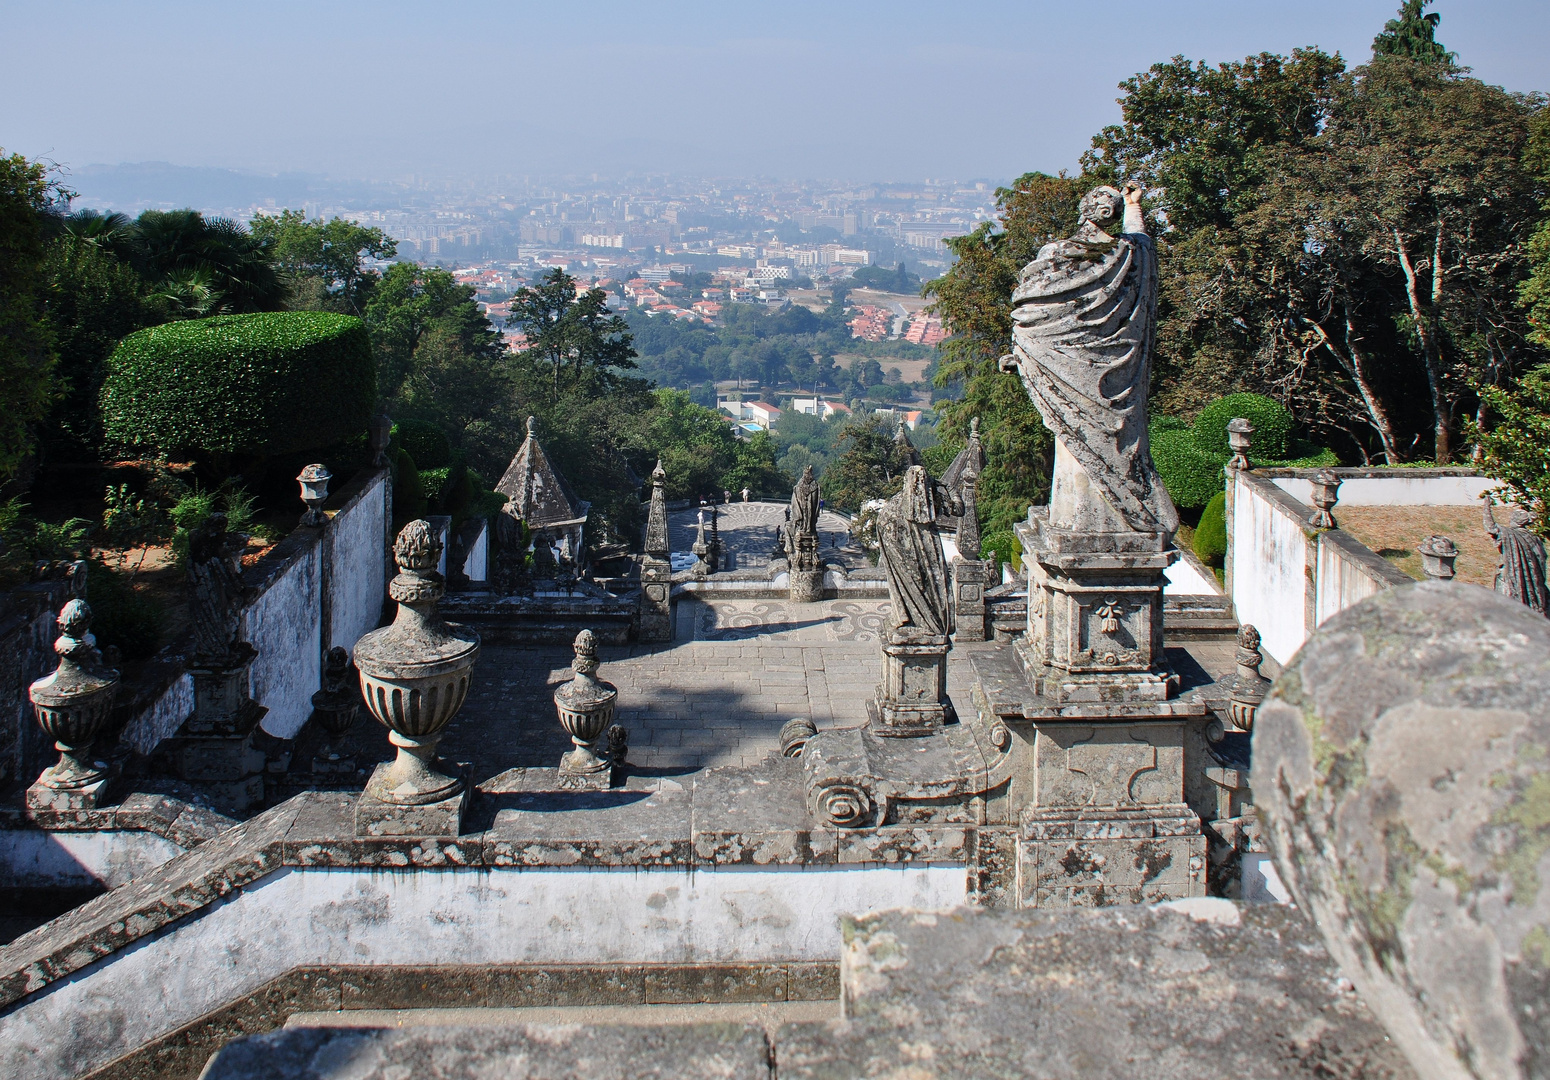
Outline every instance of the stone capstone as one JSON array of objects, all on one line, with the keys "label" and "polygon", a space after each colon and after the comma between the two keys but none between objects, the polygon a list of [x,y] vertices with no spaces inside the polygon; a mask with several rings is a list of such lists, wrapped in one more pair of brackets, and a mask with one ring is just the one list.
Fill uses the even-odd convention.
[{"label": "stone capstone", "polygon": [[1255,719],[1252,786],[1259,816],[1283,879],[1321,928],[1330,951],[1425,1078],[1513,1078],[1550,1076],[1550,769],[1550,623],[1528,607],[1479,587],[1449,582],[1429,582],[1378,593],[1325,622],[1282,673]]}]

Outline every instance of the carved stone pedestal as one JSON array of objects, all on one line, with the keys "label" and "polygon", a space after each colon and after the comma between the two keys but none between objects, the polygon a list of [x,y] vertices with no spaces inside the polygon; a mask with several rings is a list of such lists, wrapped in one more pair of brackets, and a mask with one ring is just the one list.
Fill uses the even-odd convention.
[{"label": "carved stone pedestal", "polygon": [[1030,508],[1028,521],[1016,527],[1025,552],[1029,591],[1027,633],[1017,644],[1017,656],[1034,694],[1055,703],[1164,703],[1177,685],[1163,663],[1162,618],[1164,571],[1175,558],[1164,533],[1082,532],[1051,525],[1045,508]]},{"label": "carved stone pedestal", "polygon": [[797,549],[790,558],[789,585],[789,598],[792,602],[803,603],[817,602],[823,600],[823,566],[818,554],[819,537],[815,534],[796,533],[793,537]]},{"label": "carved stone pedestal", "polygon": [[198,785],[216,808],[242,812],[262,802],[264,797],[265,753],[254,745],[254,736],[267,709],[248,695],[248,671],[257,654],[251,645],[239,643],[230,656],[218,662],[196,660],[189,670],[194,684],[194,711],[176,735],[161,745],[177,777]]},{"label": "carved stone pedestal", "polygon": [[961,642],[978,642],[987,640],[991,637],[986,591],[997,584],[995,566],[988,560],[958,557],[953,560],[951,569],[952,579],[955,628],[954,639]]},{"label": "carved stone pedestal", "polygon": [[883,644],[882,678],[873,700],[868,702],[868,727],[874,734],[891,737],[909,737],[928,736],[938,731],[953,718],[952,706],[946,692],[946,660],[950,645],[946,635],[920,635],[905,637],[891,635]]},{"label": "carved stone pedestal", "polygon": [[422,797],[410,792],[397,792],[391,787],[394,762],[385,762],[377,766],[355,808],[355,835],[363,837],[401,836],[458,836],[470,801],[470,766],[464,763],[448,770],[448,762],[437,761],[437,766],[453,773],[451,793],[441,798],[423,802],[388,801],[397,795],[404,798]]},{"label": "carved stone pedestal", "polygon": [[641,561],[641,593],[639,615],[639,639],[643,642],[665,642],[673,639],[673,629],[671,599],[671,563],[667,560],[648,556]]}]

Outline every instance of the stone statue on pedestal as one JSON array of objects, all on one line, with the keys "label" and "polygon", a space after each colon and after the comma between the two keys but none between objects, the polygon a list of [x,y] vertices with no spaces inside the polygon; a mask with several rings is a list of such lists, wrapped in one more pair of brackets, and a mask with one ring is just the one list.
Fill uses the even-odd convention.
[{"label": "stone statue on pedestal", "polygon": [[189,535],[189,592],[195,663],[201,666],[220,666],[239,661],[250,647],[238,641],[241,611],[250,600],[254,591],[242,582],[241,555],[247,540],[246,536],[228,531],[226,514],[213,513]]},{"label": "stone statue on pedestal", "polygon": [[946,637],[953,631],[953,612],[946,563],[936,521],[941,514],[961,512],[961,499],[931,478],[922,465],[908,468],[901,492],[888,500],[878,514],[877,534],[881,552],[881,564],[887,573],[892,610],[889,633],[892,638]]},{"label": "stone statue on pedestal", "polygon": [[1483,512],[1485,530],[1495,542],[1501,557],[1495,581],[1495,590],[1514,599],[1542,615],[1550,615],[1550,598],[1547,594],[1546,552],[1544,541],[1527,527],[1533,519],[1527,510],[1516,506],[1510,508],[1505,525],[1498,521],[1493,513],[1491,496],[1486,495]]},{"label": "stone statue on pedestal", "polygon": [[[1072,237],[1045,245],[1022,271],[1013,294],[1014,352],[1002,361],[1003,368],[1018,373],[1045,424],[1056,436],[1056,461],[1051,503],[1051,523],[1085,531],[1174,532],[1178,515],[1151,462],[1147,435],[1147,401],[1157,293],[1156,254],[1142,218],[1139,188],[1131,186],[1123,193],[1103,185],[1082,198],[1080,227]],[[1117,238],[1105,230],[1121,220],[1122,234]]]},{"label": "stone statue on pedestal", "polygon": [[788,561],[790,577],[790,599],[796,602],[814,602],[822,599],[823,566],[819,554],[818,523],[820,504],[818,483],[811,466],[807,466],[796,484],[787,513],[787,521],[781,527],[781,547]]}]

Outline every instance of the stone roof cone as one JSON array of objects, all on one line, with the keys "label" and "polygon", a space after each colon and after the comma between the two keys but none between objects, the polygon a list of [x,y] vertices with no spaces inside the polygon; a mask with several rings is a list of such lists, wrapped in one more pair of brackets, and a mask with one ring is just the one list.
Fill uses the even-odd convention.
[{"label": "stone roof cone", "polygon": [[510,499],[503,508],[505,512],[523,521],[530,529],[576,523],[586,520],[590,507],[589,503],[578,499],[560,472],[556,469],[539,443],[534,432],[535,420],[530,416],[527,420],[527,436],[494,490]]}]

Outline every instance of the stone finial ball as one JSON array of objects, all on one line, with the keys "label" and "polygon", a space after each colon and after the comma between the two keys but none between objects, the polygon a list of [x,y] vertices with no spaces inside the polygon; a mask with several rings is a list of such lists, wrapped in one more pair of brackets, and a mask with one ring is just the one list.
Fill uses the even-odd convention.
[{"label": "stone finial ball", "polygon": [[1082,220],[1091,222],[1100,227],[1119,220],[1124,210],[1124,198],[1120,191],[1111,186],[1103,185],[1093,189],[1083,196],[1079,206],[1079,215]]},{"label": "stone finial ball", "polygon": [[427,520],[420,519],[409,522],[401,531],[394,544],[394,559],[402,570],[432,571],[438,566],[442,545],[439,538]]},{"label": "stone finial ball", "polygon": [[1277,866],[1297,901],[1314,917],[1332,953],[1423,1078],[1511,1078],[1541,1076],[1550,1049],[1550,621],[1506,597],[1476,586],[1430,582],[1384,591],[1345,610],[1322,626],[1291,661],[1260,708],[1253,740],[1253,792]]}]

